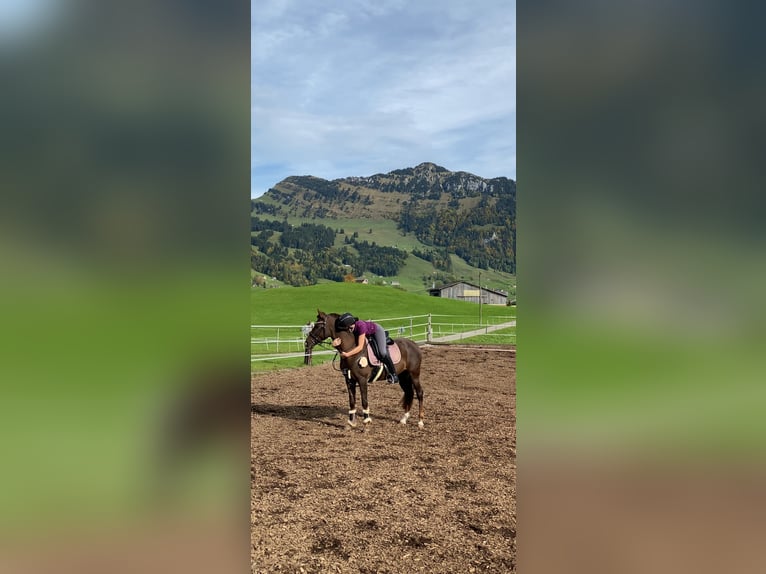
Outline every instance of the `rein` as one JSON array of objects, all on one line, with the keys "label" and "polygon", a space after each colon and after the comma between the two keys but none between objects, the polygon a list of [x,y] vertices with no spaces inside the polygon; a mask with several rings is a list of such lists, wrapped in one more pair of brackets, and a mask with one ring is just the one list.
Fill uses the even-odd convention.
[{"label": "rein", "polygon": [[[323,334],[327,334],[323,339],[309,331],[306,338],[311,344],[311,348],[318,346],[322,347],[327,346],[331,346],[331,343],[325,342],[328,338],[332,338],[332,333],[327,333],[327,320],[319,320],[314,323],[314,327],[319,326],[323,326]],[[333,348],[337,352],[332,361],[332,368],[338,372],[342,372],[343,369],[339,368],[336,363],[340,358],[340,350]]]},{"label": "rein", "polygon": [[[319,346],[326,345],[324,342],[330,335],[321,339],[316,336],[311,332],[309,332],[306,338],[311,340],[312,347],[319,345]],[[326,326],[326,321],[318,321],[314,324],[317,325]]]},{"label": "rein", "polygon": [[311,338],[312,348],[316,346],[326,346],[330,344],[330,343],[325,342],[325,339],[318,339],[312,335],[310,333],[307,338]]}]

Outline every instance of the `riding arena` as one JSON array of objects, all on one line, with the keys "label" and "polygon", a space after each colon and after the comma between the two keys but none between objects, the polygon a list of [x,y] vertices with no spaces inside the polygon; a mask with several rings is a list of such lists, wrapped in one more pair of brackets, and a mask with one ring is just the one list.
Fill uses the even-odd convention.
[{"label": "riding arena", "polygon": [[419,377],[424,396],[424,424],[402,424],[403,387],[380,380],[367,385],[369,422],[351,425],[347,406],[350,390],[337,361],[252,375],[251,384],[251,570],[255,573],[290,572],[310,573],[491,572],[516,572],[516,390],[515,347],[494,345],[451,345],[421,344]]}]

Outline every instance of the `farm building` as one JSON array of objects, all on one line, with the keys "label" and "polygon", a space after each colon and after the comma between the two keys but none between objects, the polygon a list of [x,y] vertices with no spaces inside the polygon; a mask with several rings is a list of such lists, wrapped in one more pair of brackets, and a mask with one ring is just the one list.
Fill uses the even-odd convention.
[{"label": "farm building", "polygon": [[462,281],[458,281],[441,286],[429,289],[429,295],[437,297],[456,299],[475,303],[479,303],[481,298],[481,303],[485,304],[506,305],[508,300],[507,293],[485,288],[469,283]]}]

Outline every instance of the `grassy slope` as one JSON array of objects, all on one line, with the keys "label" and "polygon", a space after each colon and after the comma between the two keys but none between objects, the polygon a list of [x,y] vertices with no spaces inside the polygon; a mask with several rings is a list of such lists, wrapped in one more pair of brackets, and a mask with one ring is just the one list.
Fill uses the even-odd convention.
[{"label": "grassy slope", "polygon": [[[475,317],[478,323],[479,306],[473,303],[432,297],[422,294],[409,293],[391,287],[345,283],[327,283],[308,287],[272,289],[253,289],[251,297],[251,323],[258,324],[300,325],[315,319],[317,308],[327,312],[343,312],[347,310],[360,317],[378,319],[431,313]],[[485,319],[489,318],[515,316],[515,307],[484,305],[482,311]]]},{"label": "grassy slope", "polygon": [[[321,224],[336,230],[342,229],[349,238],[356,231],[359,235],[359,241],[375,242],[379,245],[392,246],[408,251],[415,249],[426,250],[430,248],[422,243],[411,233],[404,234],[396,227],[396,222],[385,219],[338,219],[320,218],[314,219],[306,218],[288,217],[288,222],[294,225],[305,223]],[[389,282],[393,279],[398,280],[403,288],[409,291],[425,292],[427,288],[422,281],[422,276],[429,276],[438,271],[428,262],[410,256],[397,277],[382,277]],[[496,271],[481,270],[481,285],[494,289],[502,289],[510,293],[511,298],[515,297],[516,277],[510,274]],[[461,258],[452,254],[453,274],[458,278],[475,283],[479,282],[479,270],[469,265]],[[344,236],[337,234],[335,246],[339,247],[343,245]],[[282,219],[262,215],[258,215],[263,219]],[[370,280],[381,279],[375,276],[369,276]]]}]

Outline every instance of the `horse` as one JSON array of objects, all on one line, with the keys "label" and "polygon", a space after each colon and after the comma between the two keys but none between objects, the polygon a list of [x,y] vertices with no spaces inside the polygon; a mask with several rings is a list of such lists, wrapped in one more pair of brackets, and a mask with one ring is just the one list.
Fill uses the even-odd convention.
[{"label": "horse", "polygon": [[[420,380],[422,354],[416,343],[407,338],[400,338],[393,340],[400,352],[401,358],[395,366],[404,395],[400,403],[404,410],[404,414],[399,422],[404,425],[408,422],[415,395],[417,395],[419,406],[419,415],[418,428],[424,428],[424,393]],[[363,411],[363,423],[368,424],[372,421],[369,410],[367,397],[368,383],[375,378],[376,371],[367,360],[367,348],[354,356],[341,359],[340,365],[347,386],[349,398],[349,415],[347,423],[352,427],[356,427],[356,386],[359,385]],[[356,346],[355,338],[351,332],[336,330],[335,324],[340,314],[332,313],[325,313],[318,309],[317,318],[312,329],[308,334],[305,341],[306,358],[310,357],[311,349],[329,338],[338,343],[335,347],[345,352]]]}]

